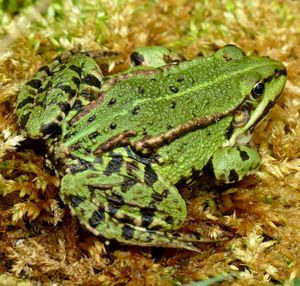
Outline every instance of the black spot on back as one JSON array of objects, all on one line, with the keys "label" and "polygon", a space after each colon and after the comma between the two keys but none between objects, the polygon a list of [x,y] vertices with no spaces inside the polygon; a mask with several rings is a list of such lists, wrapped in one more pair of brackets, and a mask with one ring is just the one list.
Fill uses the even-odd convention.
[{"label": "black spot on back", "polygon": [[96,119],[96,115],[94,115],[88,118],[88,122],[91,122],[95,120]]},{"label": "black spot on back", "polygon": [[116,103],[116,99],[115,98],[111,98],[109,102],[109,105],[114,105]]},{"label": "black spot on back", "polygon": [[97,210],[93,212],[92,216],[90,217],[88,222],[91,227],[96,228],[101,222],[105,220],[105,215],[104,210],[100,208],[100,209]]},{"label": "black spot on back", "polygon": [[144,88],[142,87],[138,87],[138,93],[143,94],[144,94]]},{"label": "black spot on back", "polygon": [[238,181],[239,177],[238,175],[234,169],[231,169],[230,171],[229,178],[228,178],[230,182],[233,182]]},{"label": "black spot on back", "polygon": [[95,86],[95,87],[99,88],[101,87],[101,83],[94,75],[90,74],[88,74],[88,76],[87,74],[83,80],[83,82],[91,86]]},{"label": "black spot on back", "polygon": [[180,90],[175,86],[170,86],[169,89],[171,92],[176,93]]},{"label": "black spot on back", "polygon": [[149,186],[152,186],[158,179],[158,177],[156,173],[152,168],[150,165],[145,165],[144,174],[144,179],[145,183]]},{"label": "black spot on back", "polygon": [[182,75],[178,77],[177,82],[180,82],[184,81],[185,77]]},{"label": "black spot on back", "polygon": [[26,98],[18,104],[17,109],[20,109],[24,107],[24,106],[28,104],[32,104],[34,102],[34,98],[32,97],[28,97]]},{"label": "black spot on back", "polygon": [[122,155],[118,155],[114,154],[111,160],[108,164],[106,168],[103,173],[104,175],[109,176],[113,174],[114,173],[119,172],[122,165],[124,161]]},{"label": "black spot on back", "polygon": [[117,127],[116,123],[111,123],[110,126],[111,129],[115,129]]},{"label": "black spot on back", "polygon": [[26,83],[26,85],[31,86],[33,88],[38,89],[40,88],[42,84],[41,80],[37,79],[34,79],[30,80],[30,81]]},{"label": "black spot on back", "polygon": [[89,139],[93,139],[100,135],[101,134],[97,131],[95,131],[93,132],[88,135]]},{"label": "black spot on back", "polygon": [[79,205],[85,201],[85,198],[78,196],[74,195],[70,195],[69,194],[68,199],[70,202],[72,207],[74,207],[74,208],[79,206]]},{"label": "black spot on back", "polygon": [[132,239],[134,234],[134,230],[131,226],[127,225],[124,225],[122,229],[122,236],[127,240],[128,240]]},{"label": "black spot on back", "polygon": [[140,107],[139,106],[135,106],[132,110],[132,114],[135,115],[137,115],[139,113],[140,109]]}]

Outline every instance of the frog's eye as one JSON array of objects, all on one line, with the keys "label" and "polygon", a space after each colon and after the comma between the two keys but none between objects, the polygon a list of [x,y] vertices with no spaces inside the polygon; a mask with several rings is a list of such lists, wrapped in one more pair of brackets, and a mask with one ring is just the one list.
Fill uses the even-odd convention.
[{"label": "frog's eye", "polygon": [[262,82],[257,82],[253,88],[251,92],[251,99],[256,101],[257,100],[260,98],[264,91],[264,83]]},{"label": "frog's eye", "polygon": [[245,107],[242,108],[236,111],[234,116],[233,123],[234,127],[240,127],[244,126],[247,122],[250,116],[249,109]]}]

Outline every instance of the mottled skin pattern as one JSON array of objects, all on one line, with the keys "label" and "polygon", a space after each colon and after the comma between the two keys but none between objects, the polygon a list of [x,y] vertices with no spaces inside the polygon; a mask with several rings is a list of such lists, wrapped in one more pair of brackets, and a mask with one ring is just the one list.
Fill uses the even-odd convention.
[{"label": "mottled skin pattern", "polygon": [[[85,227],[97,235],[129,244],[183,248],[198,251],[193,242],[205,240],[199,236],[173,232],[182,226],[187,216],[186,204],[175,186],[180,180],[191,178],[194,173],[199,173],[210,162],[217,181],[229,183],[239,180],[259,165],[260,159],[257,151],[245,146],[235,146],[237,139],[254,127],[267,113],[282,91],[286,80],[286,69],[282,64],[267,57],[246,56],[242,50],[233,46],[226,46],[211,57],[178,62],[178,57],[170,56],[165,49],[157,47],[137,50],[132,58],[136,64],[147,64],[153,67],[139,66],[109,77],[104,77],[93,59],[83,54],[63,56],[41,68],[32,80],[20,91],[17,101],[16,111],[20,125],[30,138],[44,138],[48,147],[48,154],[61,176],[60,196]],[[162,66],[167,55],[172,63]]]}]

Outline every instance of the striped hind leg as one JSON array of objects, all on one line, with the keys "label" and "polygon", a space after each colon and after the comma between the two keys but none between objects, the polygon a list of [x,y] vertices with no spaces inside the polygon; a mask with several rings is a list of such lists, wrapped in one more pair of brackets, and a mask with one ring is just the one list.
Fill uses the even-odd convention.
[{"label": "striped hind leg", "polygon": [[192,236],[173,232],[185,222],[187,214],[185,202],[176,188],[152,169],[151,164],[145,164],[128,157],[123,148],[119,148],[108,154],[103,155],[101,163],[87,162],[80,159],[68,168],[69,173],[62,178],[60,193],[62,200],[69,205],[73,215],[76,215],[84,226],[96,235],[100,235],[108,239],[115,239],[122,243],[146,246],[158,246],[189,249],[197,251],[197,249],[191,242],[200,240]]}]

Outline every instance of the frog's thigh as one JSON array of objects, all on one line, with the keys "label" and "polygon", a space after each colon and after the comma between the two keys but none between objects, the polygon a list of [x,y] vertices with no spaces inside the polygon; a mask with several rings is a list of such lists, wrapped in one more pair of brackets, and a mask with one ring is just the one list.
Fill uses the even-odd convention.
[{"label": "frog's thigh", "polygon": [[259,154],[256,149],[245,146],[233,147],[227,147],[217,150],[212,157],[211,162],[212,170],[217,180],[224,183],[230,183],[241,180],[244,176],[248,175],[250,171],[257,169],[260,163],[261,159]]},{"label": "frog's thigh", "polygon": [[142,245],[169,245],[171,240],[177,238],[165,233],[178,228],[184,223],[186,216],[186,206],[185,202],[175,187],[169,184],[167,180],[163,178],[152,169],[150,165],[146,165],[125,156],[125,154],[114,152],[103,156],[102,163],[92,164],[88,169],[71,174],[67,174],[62,178],[61,189],[60,193],[63,201],[68,204],[72,211],[88,229],[97,235],[101,235],[108,239],[116,239],[121,242]]},{"label": "frog's thigh", "polygon": [[19,118],[20,126],[27,131],[27,136],[33,138],[46,138],[52,134],[61,132],[61,123],[67,114],[71,111],[72,117],[83,107],[96,98],[99,94],[103,76],[99,68],[93,59],[87,57],[82,55],[74,55],[61,64],[59,58],[39,69],[39,70],[32,80],[27,83],[20,91],[17,100],[16,112]]}]

